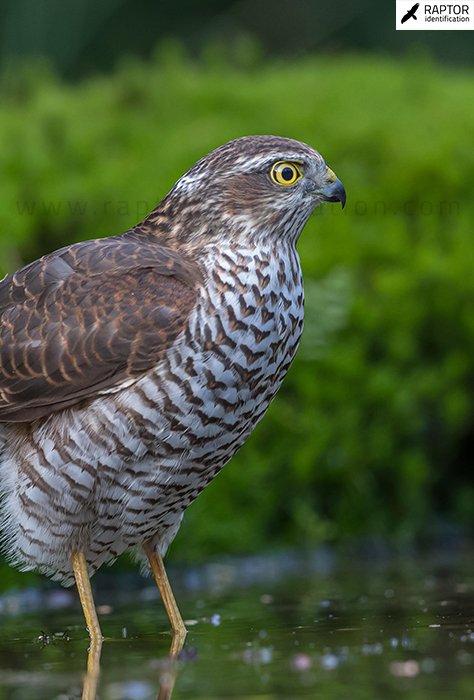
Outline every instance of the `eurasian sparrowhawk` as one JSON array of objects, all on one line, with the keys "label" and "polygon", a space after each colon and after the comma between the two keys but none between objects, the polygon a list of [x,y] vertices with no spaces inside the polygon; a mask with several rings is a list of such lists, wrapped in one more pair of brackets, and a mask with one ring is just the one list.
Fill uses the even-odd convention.
[{"label": "eurasian sparrowhawk", "polygon": [[295,356],[303,328],[303,286],[296,242],[313,209],[324,201],[345,203],[345,189],[316,150],[298,141],[274,136],[251,136],[233,140],[205,156],[190,169],[142,222],[121,235],[78,243],[48,254],[0,282],[0,444],[3,539],[10,560],[24,570],[36,569],[68,585],[77,580],[91,636],[101,635],[87,577],[105,562],[111,562],[125,550],[145,547],[176,632],[183,636],[185,630],[164,572],[162,557],[179,528],[184,511],[243,444],[274,398]]}]

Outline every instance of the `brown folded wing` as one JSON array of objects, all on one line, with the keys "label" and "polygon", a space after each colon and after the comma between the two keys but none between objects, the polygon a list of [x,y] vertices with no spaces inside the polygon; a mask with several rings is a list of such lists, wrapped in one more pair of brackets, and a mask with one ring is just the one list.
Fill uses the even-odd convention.
[{"label": "brown folded wing", "polygon": [[77,244],[44,257],[0,282],[0,422],[30,421],[71,405],[146,372],[158,362],[183,329],[195,303],[200,277],[198,266],[166,247],[125,235]]}]

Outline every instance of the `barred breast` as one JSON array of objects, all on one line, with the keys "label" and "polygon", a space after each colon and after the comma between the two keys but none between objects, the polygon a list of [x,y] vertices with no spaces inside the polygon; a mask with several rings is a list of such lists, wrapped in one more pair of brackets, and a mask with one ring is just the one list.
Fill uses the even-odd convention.
[{"label": "barred breast", "polygon": [[184,331],[155,369],[96,398],[28,424],[8,424],[1,427],[3,440],[2,475],[4,537],[9,540],[13,562],[24,570],[36,568],[68,585],[74,582],[69,552],[83,547],[91,574],[105,561],[112,561],[125,550],[140,546],[145,539],[153,538],[163,554],[177,532],[185,509],[238,450],[268,408],[290,366],[298,346],[303,326],[303,288],[298,256],[294,246],[253,250],[226,246],[203,260],[208,277]]}]

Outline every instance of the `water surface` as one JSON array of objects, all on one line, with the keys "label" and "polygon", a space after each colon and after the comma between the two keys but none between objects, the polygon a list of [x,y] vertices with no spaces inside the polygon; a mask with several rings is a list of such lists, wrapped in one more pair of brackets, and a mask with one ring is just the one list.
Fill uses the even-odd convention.
[{"label": "water surface", "polygon": [[[170,577],[189,631],[180,659],[172,699],[187,698],[298,698],[387,700],[393,698],[472,698],[474,691],[474,551],[462,542],[424,557],[417,552],[391,557],[385,547],[356,547],[341,555],[325,549],[307,553],[296,552],[214,562],[196,568],[170,569]],[[88,639],[76,592],[47,584],[47,588],[5,593],[0,598],[1,629],[0,646],[0,698],[80,698],[87,659]],[[94,577],[96,601],[105,639],[96,695],[105,700],[146,700],[159,697],[160,684],[168,678],[169,623],[152,579],[106,572]]]}]

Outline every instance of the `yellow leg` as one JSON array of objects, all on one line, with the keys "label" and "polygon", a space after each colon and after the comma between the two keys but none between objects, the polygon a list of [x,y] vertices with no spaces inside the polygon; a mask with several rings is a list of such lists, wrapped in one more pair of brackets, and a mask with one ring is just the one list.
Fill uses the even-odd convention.
[{"label": "yellow leg", "polygon": [[147,541],[143,545],[144,550],[148,558],[157,584],[171,623],[173,631],[173,642],[169,656],[177,656],[182,648],[187,631],[181,616],[169,582],[161,555],[156,550],[151,541]]},{"label": "yellow leg", "polygon": [[91,638],[91,642],[102,641],[102,635],[93,598],[84,552],[81,551],[77,552],[73,552],[71,556],[76,583],[85,617],[88,630]]},{"label": "yellow leg", "polygon": [[80,551],[78,552],[73,552],[71,556],[75,578],[91,642],[88,655],[87,674],[84,681],[83,693],[82,700],[95,700],[97,684],[100,668],[100,658],[103,639],[98,619],[89,579],[86,560],[84,553]]}]

